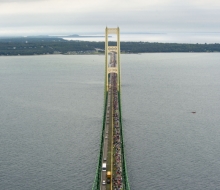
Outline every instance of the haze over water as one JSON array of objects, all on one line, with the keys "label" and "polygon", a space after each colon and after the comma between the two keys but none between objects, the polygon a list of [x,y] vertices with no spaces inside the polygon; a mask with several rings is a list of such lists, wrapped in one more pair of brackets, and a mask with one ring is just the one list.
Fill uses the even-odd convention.
[{"label": "haze over water", "polygon": [[[32,56],[0,57],[0,106],[0,187],[4,190],[34,190],[43,189],[50,190],[91,189],[95,175],[98,158],[101,130],[102,125],[104,77],[104,55],[76,55],[72,56],[56,55],[48,56]],[[220,131],[219,125],[220,121],[219,115],[220,111],[220,53],[153,53],[145,54],[121,55],[122,73],[122,111],[125,147],[129,180],[131,189],[164,189],[197,190],[217,189],[220,185],[219,145],[220,141],[219,135]]]},{"label": "haze over water", "polygon": [[[122,33],[120,36],[121,41],[124,41],[129,42],[127,41],[138,42],[140,41],[145,42],[150,42],[171,43],[189,43],[194,44],[198,43],[202,44],[206,43],[210,44],[211,43],[220,43],[220,33],[210,33],[204,32],[196,33],[190,32],[186,33],[182,32],[178,33],[173,32],[169,33],[163,32],[165,33],[148,33],[134,34],[136,33],[130,34],[126,34]],[[87,34],[88,35],[83,35],[79,37],[75,37],[73,38],[69,37],[64,39],[69,40],[73,40],[92,41],[103,41],[106,39],[103,37],[96,37],[99,36],[103,36],[103,34],[98,34],[93,37],[92,36]],[[109,40],[116,41],[116,36],[111,34]],[[84,37],[86,36],[91,36],[89,37]]]}]

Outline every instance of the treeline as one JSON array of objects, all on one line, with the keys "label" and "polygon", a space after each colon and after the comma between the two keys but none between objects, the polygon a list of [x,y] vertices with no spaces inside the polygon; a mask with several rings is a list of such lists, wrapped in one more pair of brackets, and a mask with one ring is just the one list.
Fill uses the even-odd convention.
[{"label": "treeline", "polygon": [[[60,38],[54,37],[56,38],[48,37],[49,38],[41,37],[22,37],[18,38],[0,38],[0,55],[31,55],[54,54],[85,54],[104,53],[104,42],[97,42],[75,41],[67,41]],[[121,53],[136,53],[159,52],[220,52],[220,44],[189,44],[167,43],[160,43],[138,42],[121,42]],[[115,45],[115,42],[109,42],[109,45]]]},{"label": "treeline", "polygon": [[70,52],[74,52],[78,53],[86,51],[90,51],[95,49],[94,47],[90,47],[87,42],[71,41],[67,41],[60,38],[12,38],[10,39],[0,39],[0,55],[33,55],[52,54],[57,53],[64,54]]},{"label": "treeline", "polygon": [[169,43],[157,43],[139,42],[121,42],[121,50],[125,50],[127,52],[137,53],[154,52],[220,52],[220,44],[187,44]]}]

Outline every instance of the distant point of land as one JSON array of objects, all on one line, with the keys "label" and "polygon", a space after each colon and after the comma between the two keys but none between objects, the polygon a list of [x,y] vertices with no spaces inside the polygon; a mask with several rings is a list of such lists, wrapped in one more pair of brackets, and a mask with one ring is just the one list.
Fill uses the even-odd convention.
[{"label": "distant point of land", "polygon": [[[105,49],[104,40],[103,42],[72,40],[69,41],[62,38],[80,38],[79,34],[74,34],[67,36],[55,36],[41,35],[37,36],[15,37],[0,37],[0,56],[21,55],[33,55],[56,54],[104,54],[104,47]],[[214,44],[191,44],[169,43],[165,43],[133,42],[123,42],[123,40],[120,44],[121,49],[121,53],[157,53],[161,52],[165,53],[172,52],[220,52],[220,44],[216,43]],[[109,42],[110,46],[115,44],[115,42]],[[95,36],[81,36],[82,38],[89,37],[93,37]],[[97,37],[101,36],[96,36]]]}]

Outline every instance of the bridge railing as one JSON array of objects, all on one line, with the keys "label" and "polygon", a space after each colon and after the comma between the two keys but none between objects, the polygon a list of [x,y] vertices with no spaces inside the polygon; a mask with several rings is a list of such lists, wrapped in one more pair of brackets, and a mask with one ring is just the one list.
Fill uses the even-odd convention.
[{"label": "bridge railing", "polygon": [[122,109],[121,102],[121,94],[119,90],[118,93],[118,98],[119,104],[120,120],[120,127],[121,139],[122,143],[121,148],[123,163],[122,162],[123,167],[123,171],[122,174],[123,172],[124,185],[124,189],[126,190],[130,190],[130,187],[127,173],[127,169],[125,155],[124,142],[123,131],[122,116],[122,111],[121,107]]},{"label": "bridge railing", "polygon": [[92,190],[98,190],[100,187],[101,173],[102,165],[103,149],[103,136],[105,128],[106,116],[106,112],[108,97],[108,95],[105,91],[104,98],[105,96],[104,103],[104,107],[103,122],[101,137],[100,151],[99,156],[98,163],[96,171],[95,180],[94,179]]}]

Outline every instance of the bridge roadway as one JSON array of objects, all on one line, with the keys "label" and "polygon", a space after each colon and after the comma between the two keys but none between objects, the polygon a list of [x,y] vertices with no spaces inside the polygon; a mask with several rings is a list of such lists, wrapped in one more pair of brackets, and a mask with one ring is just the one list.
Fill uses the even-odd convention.
[{"label": "bridge roadway", "polygon": [[[101,176],[100,186],[100,190],[106,190],[123,189],[122,172],[122,165],[121,146],[121,142],[119,118],[120,117],[118,105],[118,101],[117,80],[117,75],[114,73],[110,73],[109,76],[109,86],[107,94],[107,99],[106,118],[105,127],[103,135],[103,148],[102,165],[106,162],[106,170],[102,166]],[[115,67],[116,62],[115,58],[115,54],[113,53],[110,58],[110,67]],[[111,176],[108,180],[107,176],[107,172],[109,171],[111,172]]]},{"label": "bridge roadway", "polygon": [[[112,157],[112,153],[113,145],[112,138],[113,120],[113,114],[112,99],[112,95],[111,80],[112,77],[111,76],[113,74],[110,74],[110,81],[109,81],[110,83],[108,91],[108,97],[106,115],[106,120],[104,134],[103,139],[104,137],[103,146],[103,151],[102,166],[104,162],[105,163],[106,163],[106,170],[105,172],[102,167],[102,170],[100,186],[100,190],[110,190],[112,189],[111,185],[111,181],[109,185],[107,182],[107,171],[112,171],[112,161],[113,163]],[[104,185],[103,183],[104,180]]]}]

